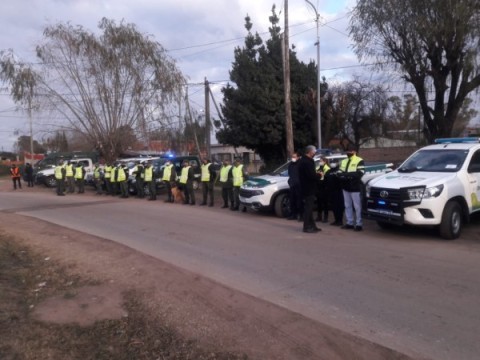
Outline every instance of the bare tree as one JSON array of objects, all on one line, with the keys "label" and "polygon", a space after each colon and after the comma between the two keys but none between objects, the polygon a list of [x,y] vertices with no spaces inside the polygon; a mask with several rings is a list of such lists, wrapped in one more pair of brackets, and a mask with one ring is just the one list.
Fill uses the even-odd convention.
[{"label": "bare tree", "polygon": [[[413,86],[417,94],[424,120],[424,135],[430,143],[437,137],[451,136],[454,126],[463,103],[469,94],[480,86],[479,50],[480,40],[480,1],[474,0],[358,0],[350,24],[350,32],[355,42],[354,49],[361,60],[365,61],[373,58],[377,60],[381,69],[394,67],[402,73],[405,80]],[[429,95],[433,97],[433,103],[429,103]]]},{"label": "bare tree", "polygon": [[331,87],[327,96],[326,103],[326,111],[328,135],[333,136],[341,140],[341,144],[352,143],[359,149],[366,140],[382,135],[382,125],[385,119],[387,104],[386,92],[381,86],[368,83],[364,83],[357,79],[343,84]]},{"label": "bare tree", "polygon": [[[149,36],[140,33],[134,25],[122,22],[118,25],[112,20],[103,18],[98,25],[102,33],[98,36],[80,26],[60,23],[53,26],[47,26],[44,31],[44,42],[36,47],[36,55],[40,62],[38,71],[30,70],[35,80],[33,84],[35,97],[43,107],[60,115],[67,120],[72,130],[82,133],[90,144],[110,160],[118,156],[118,151],[125,148],[125,142],[135,137],[125,137],[125,129],[136,129],[157,118],[170,107],[177,104],[181,86],[185,83],[185,79],[163,47]],[[0,61],[2,66],[2,78],[9,80],[13,88],[22,87],[24,83],[13,69],[19,65],[9,53],[4,53]],[[23,99],[24,95],[20,92],[19,98]]]}]

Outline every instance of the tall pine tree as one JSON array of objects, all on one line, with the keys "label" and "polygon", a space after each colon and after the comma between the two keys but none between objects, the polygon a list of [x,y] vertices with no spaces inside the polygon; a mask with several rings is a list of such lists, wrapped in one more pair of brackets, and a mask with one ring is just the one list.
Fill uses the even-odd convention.
[{"label": "tall pine tree", "polygon": [[[234,52],[235,59],[230,72],[230,79],[234,85],[229,84],[223,89],[224,99],[222,110],[225,120],[225,127],[218,132],[217,137],[220,142],[237,146],[244,146],[257,152],[266,163],[268,169],[284,161],[290,155],[286,153],[284,97],[283,82],[281,29],[278,24],[279,19],[273,6],[270,18],[270,39],[264,42],[258,33],[252,34],[252,24],[248,15],[245,19],[245,27],[248,32],[243,48],[237,47]],[[315,142],[315,103],[311,101],[312,90],[316,88],[316,67],[314,63],[305,64],[297,59],[295,52],[290,51],[291,76],[291,97],[295,147],[300,148]]]}]

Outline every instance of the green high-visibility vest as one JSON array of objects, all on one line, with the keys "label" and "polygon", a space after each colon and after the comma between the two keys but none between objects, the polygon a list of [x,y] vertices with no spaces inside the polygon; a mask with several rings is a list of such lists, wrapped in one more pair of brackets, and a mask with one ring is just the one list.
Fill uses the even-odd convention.
[{"label": "green high-visibility vest", "polygon": [[201,181],[204,182],[209,182],[211,179],[211,175],[209,169],[209,168],[211,165],[211,163],[207,163],[209,164],[202,164],[201,167]]},{"label": "green high-visibility vest", "polygon": [[82,169],[83,171],[82,167],[76,167],[75,172],[75,179],[83,179],[83,174]]},{"label": "green high-visibility vest", "polygon": [[[364,172],[364,168],[363,166],[359,167],[359,163],[364,160],[362,158],[357,156],[358,155],[354,155],[349,158],[343,159],[340,165],[340,171],[347,172],[351,172],[360,171]],[[348,169],[347,167],[348,164]]]},{"label": "green high-visibility vest", "polygon": [[228,176],[229,172],[232,167],[233,166],[229,165],[227,166],[222,166],[221,170],[220,171],[220,182],[227,182],[228,180]]},{"label": "green high-visibility vest", "polygon": [[181,174],[179,182],[182,184],[186,184],[188,180],[188,174],[190,167],[191,166],[187,166],[182,168]]},{"label": "green high-visibility vest", "polygon": [[110,182],[114,183],[115,181],[116,183],[116,173],[117,169],[114,167],[112,167],[110,179]]},{"label": "green high-visibility vest", "polygon": [[63,166],[59,165],[58,164],[55,168],[54,175],[55,173],[55,177],[58,181],[59,180],[63,179],[63,173],[62,175]]},{"label": "green high-visibility vest", "polygon": [[164,170],[162,180],[165,181],[170,181],[172,173],[173,164],[172,164],[164,166]]},{"label": "green high-visibility vest", "polygon": [[94,177],[95,179],[99,179],[101,176],[100,168],[99,167],[95,167],[94,172]]},{"label": "green high-visibility vest", "polygon": [[153,167],[151,166],[146,166],[144,172],[144,181],[147,182],[151,182],[153,178]]},{"label": "green high-visibility vest", "polygon": [[238,166],[234,166],[232,170],[233,180],[233,185],[237,187],[241,186],[243,183],[243,164],[242,164]]},{"label": "green high-visibility vest", "polygon": [[66,172],[66,176],[69,177],[73,177],[74,175],[73,168],[73,164],[68,164],[65,166]]},{"label": "green high-visibility vest", "polygon": [[110,179],[112,170],[112,166],[109,165],[104,168],[104,175],[105,179]]},{"label": "green high-visibility vest", "polygon": [[117,176],[117,180],[118,182],[125,181],[126,179],[126,174],[123,168],[124,167],[119,167],[117,170],[118,174]]}]

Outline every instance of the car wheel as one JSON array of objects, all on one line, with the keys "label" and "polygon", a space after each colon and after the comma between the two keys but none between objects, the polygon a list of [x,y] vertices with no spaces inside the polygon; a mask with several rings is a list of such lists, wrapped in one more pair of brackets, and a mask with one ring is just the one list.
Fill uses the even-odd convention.
[{"label": "car wheel", "polygon": [[455,239],[459,237],[462,229],[462,210],[458,202],[454,201],[449,201],[446,205],[443,212],[440,226],[439,227],[439,232],[441,237],[447,240],[451,240]]},{"label": "car wheel", "polygon": [[56,187],[57,185],[57,181],[54,176],[50,176],[45,179],[45,184],[46,186],[51,188],[52,187]]},{"label": "car wheel", "polygon": [[276,216],[281,217],[288,217],[290,214],[290,200],[289,195],[288,193],[284,193],[279,195],[275,198],[274,209]]}]

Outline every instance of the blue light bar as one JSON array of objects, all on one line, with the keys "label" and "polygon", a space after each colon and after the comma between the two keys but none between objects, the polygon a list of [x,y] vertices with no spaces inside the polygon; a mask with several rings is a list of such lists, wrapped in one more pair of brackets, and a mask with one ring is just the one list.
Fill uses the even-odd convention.
[{"label": "blue light bar", "polygon": [[435,143],[438,144],[458,143],[478,143],[480,142],[480,138],[474,137],[465,137],[461,138],[441,138],[435,139]]}]

